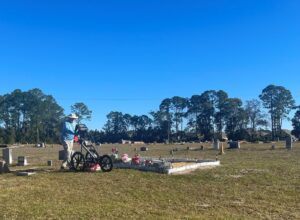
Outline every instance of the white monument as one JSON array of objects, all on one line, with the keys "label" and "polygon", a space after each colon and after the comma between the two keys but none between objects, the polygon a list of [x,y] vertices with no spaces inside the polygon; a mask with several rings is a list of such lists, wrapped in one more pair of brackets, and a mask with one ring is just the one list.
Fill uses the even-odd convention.
[{"label": "white monument", "polygon": [[12,154],[12,149],[8,148],[6,148],[2,150],[3,160],[5,160],[6,164],[11,165],[13,163]]}]

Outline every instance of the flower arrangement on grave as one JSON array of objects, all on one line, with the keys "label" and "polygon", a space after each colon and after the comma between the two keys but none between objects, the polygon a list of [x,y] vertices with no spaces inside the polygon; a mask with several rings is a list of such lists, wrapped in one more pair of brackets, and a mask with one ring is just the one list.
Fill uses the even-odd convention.
[{"label": "flower arrangement on grave", "polygon": [[129,158],[128,154],[123,154],[121,158],[123,160],[121,161],[125,163],[129,163],[133,160],[130,158]]},{"label": "flower arrangement on grave", "polygon": [[140,165],[141,163],[141,158],[139,154],[136,154],[132,159],[132,164],[136,165]]}]

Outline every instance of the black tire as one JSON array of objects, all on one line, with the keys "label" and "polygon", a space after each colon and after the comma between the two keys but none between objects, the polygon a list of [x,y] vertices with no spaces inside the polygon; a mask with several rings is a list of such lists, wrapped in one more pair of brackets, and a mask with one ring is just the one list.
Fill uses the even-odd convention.
[{"label": "black tire", "polygon": [[87,152],[85,157],[85,161],[88,166],[92,164],[95,164],[96,163],[96,159],[88,152]]},{"label": "black tire", "polygon": [[71,160],[71,169],[73,169],[75,171],[80,172],[78,171],[83,171],[85,168],[85,159],[83,154],[79,152],[75,152],[72,157]]},{"label": "black tire", "polygon": [[107,156],[109,155],[105,155],[101,157],[100,162],[101,170],[104,172],[111,172],[113,168],[113,162],[111,158],[112,157]]}]

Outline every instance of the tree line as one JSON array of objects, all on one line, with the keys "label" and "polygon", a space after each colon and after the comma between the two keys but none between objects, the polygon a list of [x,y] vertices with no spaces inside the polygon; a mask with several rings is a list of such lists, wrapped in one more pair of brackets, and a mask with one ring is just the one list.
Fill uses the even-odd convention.
[{"label": "tree line", "polygon": [[[17,89],[10,93],[0,96],[0,143],[10,144],[17,143],[38,143],[42,142],[51,143],[59,143],[60,139],[62,123],[65,117],[64,110],[56,101],[53,96],[44,94],[40,89],[34,89],[24,92],[18,89]],[[89,119],[91,114],[87,107],[84,103],[76,103],[71,106],[72,111],[77,113],[80,117],[79,120]]]},{"label": "tree line", "polygon": [[[290,91],[281,86],[269,85],[262,92],[258,99],[248,100],[244,104],[240,98],[230,98],[225,91],[221,90],[217,91],[213,90],[205,91],[199,95],[194,95],[189,98],[176,96],[162,100],[157,111],[151,111],[149,116],[145,115],[139,116],[127,114],[120,112],[112,112],[107,115],[107,122],[104,127],[103,131],[94,131],[93,134],[97,140],[104,140],[107,142],[114,142],[121,139],[127,139],[139,141],[152,142],[204,141],[209,141],[213,139],[223,139],[257,141],[267,141],[285,138],[287,134],[282,131],[282,123],[284,119],[287,119],[291,110],[297,108],[294,100]],[[298,122],[300,118],[300,113],[298,110],[293,120],[294,129],[293,133],[298,136],[300,135]]]},{"label": "tree line", "polygon": [[[107,116],[107,120],[102,130],[91,130],[90,135],[95,142],[101,142],[114,143],[119,142],[123,139],[135,141],[154,142],[206,141],[214,139],[223,139],[257,141],[268,141],[286,138],[287,133],[282,128],[282,123],[285,119],[290,120],[289,115],[292,110],[296,111],[292,121],[293,129],[292,134],[299,138],[300,132],[300,108],[296,104],[291,92],[283,86],[270,85],[263,89],[258,98],[244,102],[240,99],[229,97],[224,90],[210,90],[187,98],[176,96],[162,100],[157,110],[143,115],[133,115],[116,111],[110,112]],[[58,143],[60,138],[60,129],[64,116],[64,110],[51,95],[46,95],[38,88],[27,91],[16,90],[11,93],[0,96],[0,143],[33,143],[41,141],[49,143]],[[92,113],[84,103],[76,103],[70,107],[79,117],[80,122],[91,119]]]}]

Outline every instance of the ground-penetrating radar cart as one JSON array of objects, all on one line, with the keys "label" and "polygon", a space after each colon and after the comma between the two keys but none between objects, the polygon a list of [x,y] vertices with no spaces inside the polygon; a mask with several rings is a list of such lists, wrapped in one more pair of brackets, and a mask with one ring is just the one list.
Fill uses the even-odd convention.
[{"label": "ground-penetrating radar cart", "polygon": [[103,172],[108,172],[112,171],[113,167],[113,163],[111,157],[107,155],[102,155],[102,156],[99,154],[88,136],[88,130],[87,126],[83,124],[80,124],[76,126],[76,136],[80,145],[80,151],[76,152],[72,155],[71,160],[70,169],[76,171],[84,171],[88,170],[91,166],[98,164]]}]

